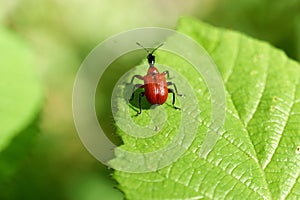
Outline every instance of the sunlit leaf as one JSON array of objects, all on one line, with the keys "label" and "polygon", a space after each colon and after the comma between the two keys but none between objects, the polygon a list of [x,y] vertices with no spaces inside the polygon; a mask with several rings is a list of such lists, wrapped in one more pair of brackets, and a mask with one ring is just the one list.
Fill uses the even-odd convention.
[{"label": "sunlit leaf", "polygon": [[[201,110],[199,124],[197,135],[185,153],[175,162],[168,166],[154,172],[142,173],[129,173],[116,170],[114,176],[119,184],[119,188],[124,192],[127,199],[286,199],[295,199],[300,197],[300,124],[300,64],[290,59],[281,51],[264,42],[256,40],[237,32],[213,27],[191,18],[180,18],[177,29],[191,37],[204,47],[216,64],[224,81],[226,92],[226,116],[223,133],[206,159],[199,158],[199,152],[210,123],[210,95],[206,86],[201,77],[195,73],[189,63],[176,56],[161,52],[156,54],[160,62],[172,67],[183,76],[194,89],[194,92]],[[135,152],[149,152],[163,147],[172,141],[180,123],[180,118],[170,105],[171,98],[168,103],[163,105],[168,118],[162,130],[155,136],[143,139],[130,136],[120,130],[118,130],[125,144],[120,148]],[[149,123],[149,110],[145,109],[140,117],[132,117],[136,123],[144,125]],[[188,106],[188,99],[180,100],[182,106]],[[116,150],[116,156],[120,158],[124,155]],[[126,104],[119,103],[120,108],[125,108]],[[178,84],[178,88],[184,89],[183,85]],[[137,112],[130,107],[132,113]],[[136,166],[141,163],[131,163]],[[125,111],[119,108],[120,113]],[[187,133],[192,130],[186,129]]]}]

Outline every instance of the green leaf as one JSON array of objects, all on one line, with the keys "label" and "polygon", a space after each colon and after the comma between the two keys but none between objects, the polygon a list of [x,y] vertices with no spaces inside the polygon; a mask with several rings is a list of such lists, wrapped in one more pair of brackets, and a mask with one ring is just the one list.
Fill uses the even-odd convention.
[{"label": "green leaf", "polygon": [[[11,31],[8,30],[2,26],[0,26],[0,51],[1,55],[0,64],[0,137],[0,154],[1,168],[9,163],[3,163],[9,160],[14,162],[19,153],[17,149],[22,149],[14,145],[15,152],[7,151],[7,149],[14,138],[24,130],[27,134],[28,127],[32,125],[40,111],[42,103],[42,93],[41,84],[37,77],[36,69],[34,67],[34,55],[33,51],[27,43],[21,38]],[[10,152],[10,158],[4,156],[3,152]],[[17,139],[19,144],[21,139]],[[28,138],[26,136],[19,138]]]},{"label": "green leaf", "polygon": [[[15,136],[7,147],[1,151],[0,156],[0,188],[6,192],[11,193],[11,191],[3,188],[9,188],[8,183],[10,180],[14,180],[14,176],[22,166],[22,162],[35,145],[36,139],[39,132],[37,124],[38,124],[39,120],[34,120],[26,129],[21,131]],[[0,194],[0,199],[8,199],[4,197],[8,194],[3,191]]]},{"label": "green leaf", "polygon": [[[185,152],[172,164],[153,172],[141,173],[132,173],[116,170],[114,176],[127,199],[271,199],[295,199],[300,197],[300,123],[300,65],[290,59],[281,51],[264,42],[256,40],[237,32],[213,27],[192,18],[184,17],[179,20],[177,30],[191,37],[204,47],[215,63],[224,81],[226,93],[226,116],[222,134],[213,149],[205,159],[199,156],[200,149],[210,125],[211,103],[210,93],[204,81],[188,62],[177,56],[161,51],[157,53],[157,60],[165,65],[171,66],[179,73],[174,75],[174,82],[178,83],[177,88],[188,96],[184,98],[177,98],[182,108],[187,110],[186,106],[193,106],[188,103],[194,100],[190,98],[195,96],[201,112],[186,116],[190,123],[185,132],[187,134],[194,129],[196,124],[197,134]],[[118,132],[122,137],[124,145],[116,150],[116,158],[110,162],[115,166],[122,166],[123,150],[135,152],[152,152],[169,144],[176,136],[180,123],[185,122],[180,116],[180,111],[175,110],[170,106],[172,98],[169,98],[166,104],[161,106],[167,116],[164,125],[158,126],[159,133],[148,138],[138,138],[128,135],[127,130],[133,130],[137,135],[146,133],[138,133],[136,127],[119,128]],[[120,94],[117,105],[116,124],[123,124],[123,114],[128,108],[130,113],[135,114],[135,106],[124,104],[124,92],[128,88],[123,84],[119,89]],[[140,116],[131,118],[138,125],[156,124],[151,120],[151,110],[145,108]],[[181,84],[181,75],[192,87],[194,91],[186,91],[186,86]],[[145,74],[144,68],[131,72],[126,76],[130,77],[136,73]],[[141,163],[132,163],[133,166],[143,164],[151,166],[156,163],[141,161]],[[165,70],[162,65],[159,70]],[[151,126],[155,130],[157,126]],[[194,94],[189,96],[190,92]]]},{"label": "green leaf", "polygon": [[225,2],[217,2],[209,14],[205,16],[205,19],[216,25],[235,29],[248,34],[256,38],[263,39],[284,50],[291,57],[300,60],[297,56],[297,41],[299,41],[299,32],[296,30],[299,23],[299,15],[300,1],[290,0],[286,0],[285,2],[279,1],[275,1],[270,4],[269,0],[255,1],[228,0]]}]

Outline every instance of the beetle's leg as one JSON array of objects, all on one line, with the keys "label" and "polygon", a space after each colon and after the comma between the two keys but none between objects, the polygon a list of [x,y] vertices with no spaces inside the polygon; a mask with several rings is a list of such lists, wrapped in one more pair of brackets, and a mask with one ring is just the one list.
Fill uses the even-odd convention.
[{"label": "beetle's leg", "polygon": [[167,86],[173,85],[176,93],[178,96],[184,96],[181,94],[179,94],[175,83],[171,82],[167,82]]},{"label": "beetle's leg", "polygon": [[167,70],[163,72],[162,73],[166,75],[167,79],[169,79],[170,78],[169,71]]},{"label": "beetle's leg", "polygon": [[173,94],[173,98],[172,103],[173,108],[177,109],[181,109],[180,108],[175,106],[174,103],[175,105],[175,93],[173,89],[168,88],[168,93],[172,93]]},{"label": "beetle's leg", "polygon": [[139,112],[135,115],[139,116],[137,115],[141,114],[142,110],[141,99],[144,95],[146,93],[142,92],[139,94]]},{"label": "beetle's leg", "polygon": [[139,75],[134,75],[131,80],[130,84],[132,84],[135,78],[137,78],[141,80],[144,80],[143,76]]},{"label": "beetle's leg", "polygon": [[145,86],[141,84],[135,84],[133,88],[131,97],[130,97],[129,101],[132,101],[134,97],[135,90],[139,88],[143,88]]},{"label": "beetle's leg", "polygon": [[[134,93],[136,89],[141,87],[144,85],[140,84],[135,84],[133,88],[131,97],[130,97],[129,101],[133,100],[134,96]],[[143,76],[139,75],[134,75],[131,80],[130,83],[131,85],[136,77],[137,78],[141,80],[145,80],[143,78]]]}]

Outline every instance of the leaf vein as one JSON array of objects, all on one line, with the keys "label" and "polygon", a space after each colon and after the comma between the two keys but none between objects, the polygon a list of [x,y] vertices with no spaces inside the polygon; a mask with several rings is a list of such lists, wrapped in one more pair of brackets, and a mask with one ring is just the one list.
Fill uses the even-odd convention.
[{"label": "leaf vein", "polygon": [[253,106],[253,109],[248,118],[247,122],[245,122],[245,126],[248,131],[248,125],[251,120],[257,111],[259,109],[257,109],[260,104],[262,100],[263,95],[266,91],[266,86],[268,78],[269,73],[270,59],[269,61],[270,55],[270,49],[268,48],[267,47],[268,51],[266,54],[269,56],[267,56],[268,60],[266,69],[266,73],[264,74],[266,74],[264,78],[264,81],[262,81],[263,87],[262,85],[263,89],[260,91],[257,102],[255,104],[257,105]]},{"label": "leaf vein", "polygon": [[[286,127],[291,117],[290,114],[292,111],[292,107],[294,106],[295,96],[296,98],[297,87],[299,83],[299,79],[298,82],[294,88],[293,95],[291,102],[289,106],[289,109],[287,113],[287,118],[284,122],[282,130],[278,136],[277,140],[277,144],[274,149],[273,151],[274,152],[270,154],[269,159],[266,160],[265,163],[262,164],[262,169],[265,170],[270,163],[273,158],[273,157],[275,154],[282,139],[282,137],[284,133]],[[285,66],[288,60],[286,57]]]}]

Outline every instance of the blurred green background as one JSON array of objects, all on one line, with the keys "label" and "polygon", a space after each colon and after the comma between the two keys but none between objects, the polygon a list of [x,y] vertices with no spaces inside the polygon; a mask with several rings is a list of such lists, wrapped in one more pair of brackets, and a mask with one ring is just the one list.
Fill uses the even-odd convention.
[{"label": "blurred green background", "polygon": [[[153,26],[165,27],[175,29],[177,18],[183,15],[194,16],[212,24],[240,31],[259,39],[265,40],[282,49],[293,59],[300,61],[300,0],[246,0],[242,1],[234,0],[163,0],[142,1],[136,0],[92,0],[88,1],[80,0],[67,0],[63,1],[55,0],[0,0],[0,23],[24,38],[34,48],[36,69],[41,78],[44,89],[45,100],[42,112],[36,122],[39,128],[33,127],[28,129],[35,129],[34,139],[28,144],[15,165],[16,170],[8,177],[0,181],[0,199],[63,199],[80,200],[123,199],[122,193],[113,187],[117,184],[111,178],[112,171],[108,169],[91,156],[83,146],[76,132],[72,117],[72,89],[75,76],[82,61],[95,46],[105,39],[117,33],[138,27]],[[120,58],[114,63],[103,82],[107,85],[106,89],[99,89],[97,96],[97,108],[99,116],[106,130],[113,131],[113,121],[105,105],[110,102],[110,94],[113,84],[126,69],[139,63],[145,55],[143,53],[134,58]],[[22,137],[18,137],[13,141],[17,147]],[[13,154],[21,150],[11,150]],[[0,56],[5,56],[5,52],[1,52]]]}]

